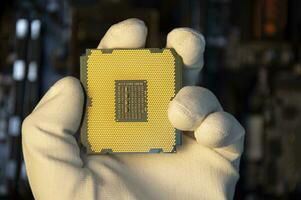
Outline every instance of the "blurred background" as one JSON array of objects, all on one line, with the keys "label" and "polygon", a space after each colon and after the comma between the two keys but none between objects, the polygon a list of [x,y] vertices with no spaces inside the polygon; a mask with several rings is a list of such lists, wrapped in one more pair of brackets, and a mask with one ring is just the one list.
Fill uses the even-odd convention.
[{"label": "blurred background", "polygon": [[147,47],[165,47],[167,33],[175,27],[185,26],[194,28],[204,34],[207,41],[204,70],[201,72],[199,85],[207,87],[216,94],[226,111],[234,114],[247,130],[244,153],[241,163],[241,177],[236,187],[235,199],[255,200],[260,199],[301,199],[301,11],[301,0],[150,0],[146,1],[132,0],[0,0],[0,7],[0,199],[33,199],[27,178],[22,156],[20,128],[22,120],[30,113],[40,98],[55,81],[67,75],[79,77],[79,57],[86,48],[95,48],[105,32],[112,24],[131,17],[143,19],[149,28]]}]

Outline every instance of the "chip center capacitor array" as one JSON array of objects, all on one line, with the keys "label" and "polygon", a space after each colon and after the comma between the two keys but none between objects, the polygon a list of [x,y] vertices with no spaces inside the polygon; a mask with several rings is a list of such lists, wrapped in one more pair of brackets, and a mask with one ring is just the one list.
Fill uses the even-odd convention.
[{"label": "chip center capacitor array", "polygon": [[125,122],[138,121],[147,121],[147,80],[115,80],[115,120],[121,122],[121,121]]}]

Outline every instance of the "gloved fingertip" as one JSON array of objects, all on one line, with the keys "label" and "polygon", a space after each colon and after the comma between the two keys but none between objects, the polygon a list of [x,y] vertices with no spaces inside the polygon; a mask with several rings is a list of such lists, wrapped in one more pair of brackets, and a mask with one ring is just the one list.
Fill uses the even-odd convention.
[{"label": "gloved fingertip", "polygon": [[140,48],[144,47],[147,35],[147,27],[143,21],[139,19],[135,18],[131,18],[126,20],[125,20],[111,26],[106,33],[100,42],[97,48],[99,49],[104,48]]},{"label": "gloved fingertip", "polygon": [[176,128],[183,131],[188,131],[193,130],[196,123],[197,118],[185,107],[177,101],[175,100],[174,100],[170,102],[168,110],[168,118],[172,125]]},{"label": "gloved fingertip", "polygon": [[184,65],[188,68],[202,68],[204,64],[203,58],[203,54],[205,49],[205,45],[206,45],[204,36],[200,33],[190,28],[182,27],[184,28],[176,28],[171,31],[167,36],[167,42],[166,46],[169,48],[174,48],[178,54],[182,57]]},{"label": "gloved fingertip", "polygon": [[236,119],[230,114],[226,112],[220,111],[222,112],[216,112],[212,113],[206,117],[202,123],[195,131],[195,136],[198,142],[199,143],[214,148],[226,146],[233,144],[240,141],[240,138],[242,138],[245,132],[244,129]]},{"label": "gloved fingertip", "polygon": [[79,80],[73,77],[69,76],[68,76],[61,79],[54,84],[43,97],[38,104],[35,109],[36,109],[50,99],[54,98],[56,95],[65,96],[69,96],[71,95],[79,99],[79,101],[83,101],[84,100],[83,89],[81,84]]}]

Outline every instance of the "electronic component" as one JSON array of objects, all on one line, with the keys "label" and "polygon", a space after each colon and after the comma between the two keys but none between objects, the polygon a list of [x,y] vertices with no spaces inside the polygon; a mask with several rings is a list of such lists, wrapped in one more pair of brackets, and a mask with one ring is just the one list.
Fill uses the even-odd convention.
[{"label": "electronic component", "polygon": [[82,143],[86,144],[88,153],[95,154],[130,152],[134,152],[138,153],[147,152],[157,153],[162,152],[175,152],[177,144],[180,144],[180,134],[171,124],[168,119],[167,114],[168,105],[181,86],[182,78],[182,60],[177,54],[174,49],[92,49],[86,51],[86,55],[81,57],[81,80],[86,90],[88,101],[86,111],[86,115],[82,132]]}]

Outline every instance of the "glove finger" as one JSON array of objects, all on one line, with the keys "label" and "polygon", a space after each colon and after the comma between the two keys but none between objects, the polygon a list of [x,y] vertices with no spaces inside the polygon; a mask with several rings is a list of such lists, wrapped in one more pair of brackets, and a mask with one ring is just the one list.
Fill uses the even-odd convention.
[{"label": "glove finger", "polygon": [[207,89],[201,87],[193,86],[187,86],[182,88],[171,102],[170,102],[168,110],[168,118],[175,128],[185,131],[194,131],[198,127],[199,127],[208,114],[219,111],[222,111],[222,108],[219,102],[212,92]]},{"label": "glove finger", "polygon": [[[88,169],[83,168],[83,162],[80,157],[80,152],[76,141],[73,135],[79,128],[82,116],[84,100],[83,91],[79,81],[74,78],[68,77],[62,79],[56,83],[42,99],[35,109],[23,122],[22,127],[22,144],[27,173],[35,199],[80,199],[95,194],[95,179]],[[74,188],[88,188],[85,190],[78,190],[74,191]]]},{"label": "glove finger", "polygon": [[195,136],[198,142],[206,146],[214,147],[219,148],[217,147],[227,146],[231,144],[235,141],[239,139],[244,133],[244,129],[236,119],[230,114],[226,112],[215,112],[213,113],[208,115],[198,128],[195,131]]},{"label": "glove finger", "polygon": [[192,29],[188,28],[176,28],[171,31],[167,36],[167,41],[166,48],[174,48],[178,54],[182,57],[185,68],[183,70],[183,85],[195,85],[198,81],[200,72],[204,64],[203,58],[203,54],[205,49],[205,40],[202,34]]},{"label": "glove finger", "polygon": [[[243,150],[243,140],[245,132],[244,128],[240,124],[232,115],[226,112],[215,112],[208,115],[200,125],[195,131],[195,137],[198,143],[208,147],[213,148],[227,159],[231,161],[239,160],[239,158]],[[240,163],[236,163],[237,166]]]},{"label": "glove finger", "polygon": [[125,20],[111,26],[101,40],[97,48],[99,49],[104,48],[143,48],[145,45],[145,43],[147,35],[147,28],[143,21],[135,18],[132,18]]},{"label": "glove finger", "polygon": [[[35,108],[28,118],[34,118],[37,116],[41,115],[41,117],[46,117],[43,115],[47,114],[47,119],[57,119],[57,123],[55,123],[56,126],[68,130],[68,132],[73,134],[77,131],[79,127],[83,109],[84,98],[82,86],[78,80],[72,77],[67,77],[60,80],[52,86],[49,90],[40,101]],[[38,122],[43,122],[42,120]],[[36,119],[40,119],[42,118],[38,118]]]}]

